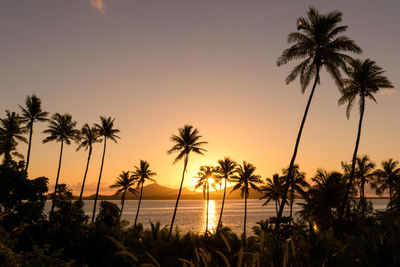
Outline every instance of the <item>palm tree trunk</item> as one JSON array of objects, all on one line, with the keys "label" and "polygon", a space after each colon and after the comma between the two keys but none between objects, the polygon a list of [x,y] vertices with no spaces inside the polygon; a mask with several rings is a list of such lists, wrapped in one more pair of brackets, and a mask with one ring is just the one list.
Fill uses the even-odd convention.
[{"label": "palm tree trunk", "polygon": [[246,246],[246,227],[247,211],[247,196],[245,193],[245,206],[244,221],[243,239],[244,246]]},{"label": "palm tree trunk", "polygon": [[[319,65],[317,65],[316,70],[316,74],[314,82],[304,113],[300,127],[298,133],[296,140],[294,151],[290,163],[288,170],[288,180],[293,179],[293,169],[295,162],[300,141],[303,129],[307,116],[309,109],[315,90],[317,84],[319,80],[319,73],[320,69]],[[277,217],[277,218],[275,226],[275,231],[278,231],[280,222],[286,201],[290,183],[288,181],[285,186],[282,198],[282,200]]]},{"label": "palm tree trunk", "polygon": [[79,201],[82,201],[82,199],[85,183],[86,178],[88,170],[89,165],[92,152],[92,148],[90,145],[89,152],[87,162],[86,168],[85,171],[82,185],[80,194],[79,199]]},{"label": "palm tree trunk", "polygon": [[363,220],[365,220],[366,204],[364,191],[365,183],[365,178],[362,178],[360,189],[360,199],[361,203],[362,213]]},{"label": "palm tree trunk", "polygon": [[208,232],[208,219],[209,215],[208,217],[209,213],[209,184],[207,180],[207,202],[206,209],[207,207],[206,214],[206,236]]},{"label": "palm tree trunk", "polygon": [[[290,196],[290,219],[292,219],[292,213],[294,198],[294,189],[292,184],[292,186]],[[291,224],[291,221],[290,222]]]},{"label": "palm tree trunk", "polygon": [[186,170],[188,162],[188,155],[185,155],[184,164],[184,165],[180,187],[177,198],[173,215],[169,232],[169,236],[170,238],[173,230],[173,226],[176,214],[179,201],[183,184],[184,178],[184,177]]},{"label": "palm tree trunk", "polygon": [[57,174],[55,186],[53,195],[53,199],[51,209],[50,214],[54,211],[55,203],[55,201],[57,189],[59,178],[60,171],[62,158],[63,148],[63,139],[61,142],[61,147],[60,151],[59,162]]},{"label": "palm tree trunk", "polygon": [[365,100],[364,95],[362,92],[361,99],[361,105],[359,122],[358,127],[358,131],[356,140],[355,147],[352,159],[352,165],[348,183],[344,197],[344,200],[341,206],[338,218],[340,222],[342,218],[347,205],[349,195],[352,184],[354,179],[355,173],[355,167],[358,150],[360,139],[363,119],[365,106]]},{"label": "palm tree trunk", "polygon": [[392,207],[393,203],[392,202],[392,183],[390,180],[389,185],[389,194],[390,200],[389,204],[390,206],[390,210],[391,216],[393,216],[393,212]]},{"label": "palm tree trunk", "polygon": [[26,165],[25,167],[25,171],[27,174],[30,158],[31,145],[33,130],[33,122],[31,121],[29,125],[30,130],[29,139],[27,155]]},{"label": "palm tree trunk", "polygon": [[278,215],[278,200],[276,200],[275,203],[276,214]]},{"label": "palm tree trunk", "polygon": [[126,190],[125,189],[121,197],[121,209],[119,217],[119,221],[120,221],[124,207],[125,198],[126,194]]},{"label": "palm tree trunk", "polygon": [[139,213],[141,203],[143,191],[144,181],[141,184],[141,190],[138,204],[137,211],[134,224],[134,230],[136,227],[137,221]]},{"label": "palm tree trunk", "polygon": [[221,208],[220,215],[217,227],[217,232],[220,229],[222,220],[223,211],[224,205],[226,194],[227,180],[225,176],[225,182],[224,191],[222,204]]},{"label": "palm tree trunk", "polygon": [[96,207],[98,197],[99,189],[102,173],[104,161],[106,149],[106,142],[107,138],[105,136],[104,139],[104,146],[102,159],[100,171],[97,187],[96,191],[94,204],[92,216],[92,220],[90,221],[94,222],[95,217]]}]

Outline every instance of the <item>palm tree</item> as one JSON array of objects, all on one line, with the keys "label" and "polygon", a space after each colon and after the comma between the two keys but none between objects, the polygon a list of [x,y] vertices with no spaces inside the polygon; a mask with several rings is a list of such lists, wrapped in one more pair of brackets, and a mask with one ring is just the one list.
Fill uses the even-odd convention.
[{"label": "palm tree", "polygon": [[244,223],[243,238],[244,245],[246,245],[246,230],[247,208],[247,199],[249,196],[249,189],[252,188],[258,191],[260,190],[256,184],[262,184],[261,176],[254,174],[256,167],[250,163],[243,161],[243,165],[239,165],[236,170],[236,174],[231,178],[235,184],[231,192],[240,189],[241,191],[241,197],[246,199],[245,200]]},{"label": "palm tree", "polygon": [[193,129],[193,126],[189,125],[184,125],[184,127],[178,129],[179,133],[178,135],[172,135],[170,139],[175,144],[171,149],[167,151],[168,155],[174,152],[179,152],[173,163],[174,164],[183,158],[184,160],[184,165],[180,187],[177,198],[173,215],[169,232],[169,236],[171,236],[174,222],[179,201],[181,193],[182,187],[190,153],[193,152],[197,154],[204,155],[203,152],[207,151],[200,146],[209,143],[204,141],[199,141],[202,137],[197,129]]},{"label": "palm tree", "polygon": [[21,120],[17,113],[6,110],[6,118],[0,120],[0,155],[4,154],[3,163],[10,162],[12,159],[12,155],[22,158],[24,157],[15,150],[17,146],[19,141],[27,143],[26,139],[23,135],[25,132],[21,124]]},{"label": "palm tree", "polygon": [[114,124],[115,118],[101,116],[100,119],[101,120],[100,124],[95,124],[99,132],[99,136],[103,136],[104,145],[102,158],[99,176],[96,192],[95,197],[93,210],[92,217],[92,222],[94,222],[96,207],[98,196],[100,184],[101,179],[105,156],[107,139],[110,139],[116,143],[117,143],[117,137],[119,140],[120,136],[115,135],[121,131],[118,129],[114,129]]},{"label": "palm tree", "polygon": [[[323,66],[339,85],[343,85],[340,78],[340,69],[344,69],[346,64],[352,57],[342,53],[347,52],[360,53],[361,49],[350,39],[342,34],[347,28],[347,26],[337,26],[342,20],[342,13],[338,11],[334,11],[324,15],[320,14],[315,8],[311,7],[307,13],[307,18],[300,17],[298,20],[297,32],[290,33],[288,37],[288,43],[295,43],[289,48],[283,51],[282,56],[277,60],[277,65],[280,66],[296,59],[303,59],[303,61],[293,69],[286,79],[286,83],[290,83],[300,76],[300,83],[303,94],[313,78],[314,78],[312,89],[308,100],[297,136],[294,151],[288,169],[288,177],[289,181],[293,176],[293,169],[303,129],[317,83],[320,83],[320,71]],[[278,230],[280,218],[282,214],[286,200],[290,183],[286,183],[283,199],[281,203],[275,229]]]},{"label": "palm tree", "polygon": [[[290,217],[292,220],[292,213],[295,194],[295,192],[296,192],[302,195],[305,193],[303,188],[308,188],[309,186],[305,179],[305,173],[299,171],[299,166],[296,164],[294,164],[292,172],[293,172],[293,176],[292,179],[286,181],[289,183],[290,197]],[[288,177],[289,169],[284,169],[283,172],[284,176]]]},{"label": "palm tree", "polygon": [[123,171],[117,178],[117,179],[114,184],[109,187],[112,188],[118,188],[117,192],[115,193],[122,193],[121,198],[121,209],[119,217],[119,221],[120,219],[123,211],[126,193],[128,191],[136,195],[137,191],[133,188],[132,187],[136,182],[136,180],[131,176],[129,171]]},{"label": "palm tree", "polygon": [[278,207],[280,204],[280,199],[282,198],[283,192],[284,181],[284,177],[279,176],[279,174],[274,174],[272,178],[266,178],[266,181],[265,185],[261,186],[260,188],[263,194],[260,198],[261,199],[265,199],[263,206],[267,205],[272,199],[275,203],[276,214],[278,215]]},{"label": "palm tree", "polygon": [[94,126],[90,127],[87,123],[82,127],[80,137],[81,138],[80,143],[76,150],[77,151],[78,151],[82,148],[83,148],[87,151],[89,149],[88,153],[88,157],[86,167],[84,174],[79,200],[80,202],[82,199],[83,192],[84,190],[85,182],[88,170],[92,152],[92,144],[100,142],[99,137],[99,132],[96,126]]},{"label": "palm tree", "polygon": [[351,109],[353,106],[357,98],[359,97],[360,118],[359,119],[357,135],[352,160],[352,165],[345,196],[343,204],[339,214],[340,219],[343,215],[344,209],[347,204],[348,196],[354,179],[356,160],[360,139],[365,106],[365,99],[366,97],[376,102],[374,95],[382,88],[391,88],[393,87],[390,81],[383,75],[384,71],[381,67],[377,66],[375,62],[369,59],[362,61],[357,59],[351,61],[349,67],[346,72],[348,77],[343,80],[343,87],[341,90],[342,97],[337,101],[339,105],[347,103],[346,115],[349,119]]},{"label": "palm tree", "polygon": [[228,157],[226,157],[222,160],[219,160],[218,163],[219,164],[216,170],[218,180],[221,181],[224,179],[224,190],[223,199],[221,207],[220,215],[217,227],[217,232],[221,226],[223,212],[226,195],[226,193],[227,183],[231,181],[230,180],[231,176],[236,172],[236,168],[237,166],[236,162],[232,160]]},{"label": "palm tree", "polygon": [[361,157],[357,157],[356,162],[357,168],[356,166],[355,177],[358,180],[360,188],[360,205],[363,217],[365,216],[366,206],[365,194],[364,191],[365,187],[365,183],[367,183],[372,179],[374,175],[373,170],[375,167],[375,163],[371,161],[367,155],[365,155]]},{"label": "palm tree", "polygon": [[373,187],[376,188],[376,193],[380,195],[388,189],[389,189],[389,193],[390,201],[389,203],[391,212],[392,214],[392,202],[393,192],[396,184],[400,186],[400,168],[398,168],[399,161],[390,159],[381,163],[382,169],[377,169],[374,173],[376,177],[376,181],[374,182]]},{"label": "palm tree", "polygon": [[137,211],[134,224],[134,228],[136,228],[137,221],[139,213],[142,197],[143,193],[143,189],[144,183],[148,180],[152,182],[156,181],[150,177],[157,175],[156,174],[156,173],[151,171],[149,167],[149,163],[148,162],[144,160],[140,160],[140,164],[139,167],[135,166],[135,170],[132,174],[132,178],[136,180],[137,182],[137,189],[140,185],[141,189],[140,190],[140,195],[138,204]]},{"label": "palm tree", "polygon": [[27,155],[26,160],[25,171],[27,172],[29,164],[30,158],[31,146],[33,130],[33,126],[35,121],[43,122],[49,120],[45,117],[47,117],[49,113],[42,110],[41,104],[41,100],[35,95],[34,94],[31,96],[27,96],[25,100],[25,107],[19,106],[22,112],[22,122],[27,124],[27,128],[29,129],[29,138]]},{"label": "palm tree", "polygon": [[[209,203],[209,195],[210,179],[214,176],[215,170],[215,168],[210,166],[202,166],[201,165],[200,170],[197,174],[198,181],[194,187],[196,191],[199,187],[202,187],[203,195],[205,199],[206,197],[206,228],[205,232],[207,235],[208,231],[208,223]],[[211,184],[214,188],[215,190],[215,184]]]},{"label": "palm tree", "polygon": [[79,130],[75,129],[76,121],[72,121],[72,116],[68,114],[63,114],[55,113],[49,121],[48,128],[42,132],[49,135],[41,142],[46,143],[52,141],[61,142],[59,161],[56,180],[53,196],[52,206],[51,209],[51,214],[54,209],[55,200],[59,178],[60,171],[61,167],[62,156],[64,143],[67,145],[71,145],[71,141],[78,141],[79,137]]},{"label": "palm tree", "polygon": [[315,183],[304,195],[305,199],[305,203],[299,203],[303,207],[300,213],[301,217],[310,221],[317,226],[319,230],[324,231],[329,229],[334,225],[342,199],[343,199],[346,185],[345,180],[341,173],[337,172],[328,172],[324,170],[318,169],[316,175],[311,180]]}]

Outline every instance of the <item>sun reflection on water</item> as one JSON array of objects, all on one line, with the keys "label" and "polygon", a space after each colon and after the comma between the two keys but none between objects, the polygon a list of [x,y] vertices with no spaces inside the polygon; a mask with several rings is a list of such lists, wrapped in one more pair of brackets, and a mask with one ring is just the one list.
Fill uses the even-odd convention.
[{"label": "sun reflection on water", "polygon": [[[208,231],[213,232],[216,230],[218,222],[218,216],[217,212],[216,201],[214,200],[209,200],[208,222]],[[202,220],[203,218],[202,228],[203,233],[206,229],[206,223],[207,205],[207,201],[204,201],[203,209],[203,213]]]}]

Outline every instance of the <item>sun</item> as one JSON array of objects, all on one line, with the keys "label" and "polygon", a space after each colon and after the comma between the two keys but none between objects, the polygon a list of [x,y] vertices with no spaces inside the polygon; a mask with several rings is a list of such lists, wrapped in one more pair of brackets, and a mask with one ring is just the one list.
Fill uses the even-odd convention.
[{"label": "sun", "polygon": [[209,177],[208,180],[209,185],[211,185],[215,184],[215,181],[213,177]]}]

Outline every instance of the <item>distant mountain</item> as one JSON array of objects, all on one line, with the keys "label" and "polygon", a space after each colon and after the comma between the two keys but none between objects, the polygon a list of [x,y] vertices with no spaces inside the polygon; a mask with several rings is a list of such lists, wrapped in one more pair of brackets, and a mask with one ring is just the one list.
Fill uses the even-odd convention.
[{"label": "distant mountain", "polygon": [[[156,183],[155,183],[144,186],[142,199],[154,200],[159,199],[176,199],[178,194],[179,189],[175,189],[163,186]],[[203,199],[203,193],[200,191],[193,191],[187,188],[183,188],[181,194],[181,199],[192,200]],[[226,197],[228,199],[241,199],[240,191],[235,191],[230,193],[233,187],[228,187]],[[113,195],[99,195],[98,200],[116,200],[121,198],[121,194],[115,194]],[[222,199],[223,195],[223,187],[221,191],[214,191],[210,192],[210,199]],[[258,199],[261,195],[261,193],[251,189],[250,190],[249,198],[254,198]],[[135,195],[130,192],[127,192],[125,199],[132,199],[134,200],[139,198],[139,195]],[[95,195],[89,196],[83,199],[94,199]]]}]

